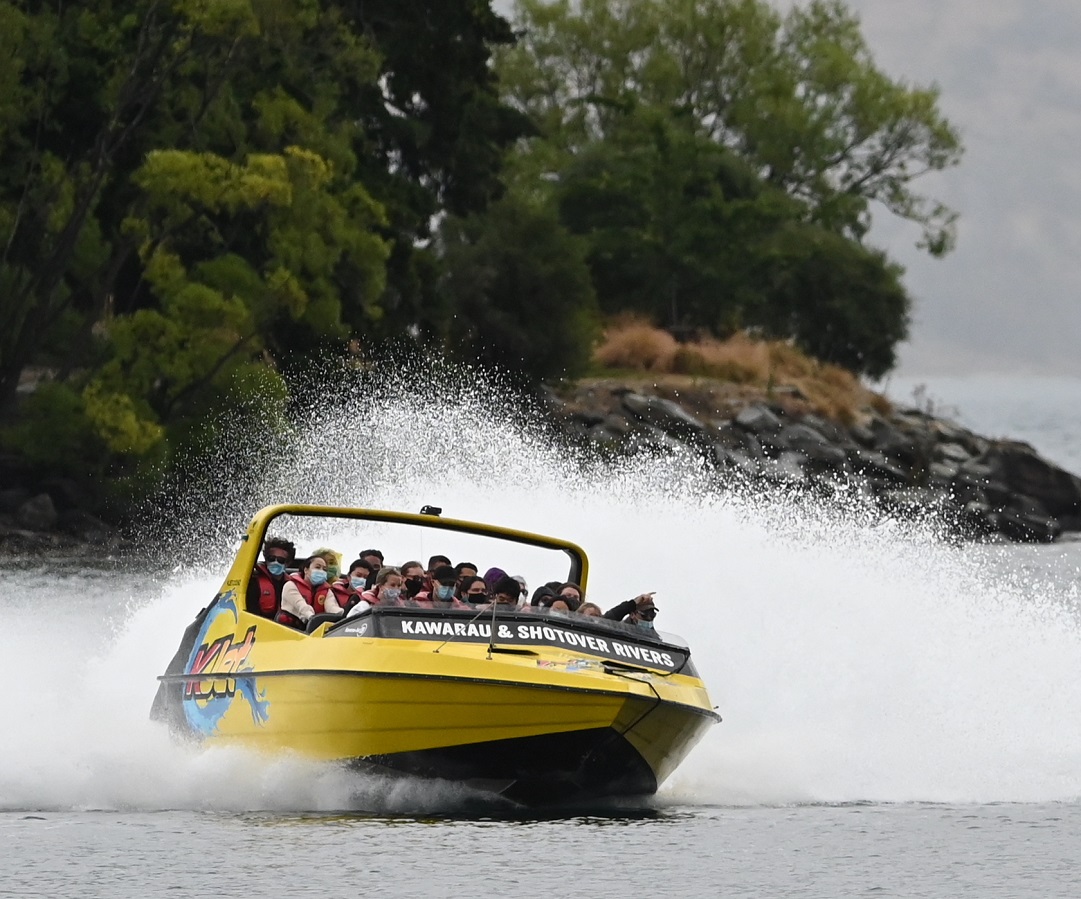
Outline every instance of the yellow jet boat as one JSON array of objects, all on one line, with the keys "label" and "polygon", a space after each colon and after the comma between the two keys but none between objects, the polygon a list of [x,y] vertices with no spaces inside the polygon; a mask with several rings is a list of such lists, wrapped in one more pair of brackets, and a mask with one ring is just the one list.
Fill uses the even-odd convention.
[{"label": "yellow jet boat", "polygon": [[293,752],[317,760],[346,762],[368,770],[456,781],[529,805],[653,794],[713,723],[719,721],[685,644],[677,638],[601,618],[509,607],[450,609],[376,605],[348,618],[315,621],[307,633],[246,610],[247,587],[271,522],[280,517],[295,529],[326,518],[368,526],[423,527],[429,541],[433,533],[478,536],[565,555],[571,564],[556,575],[587,587],[588,561],[583,549],[565,540],[447,517],[428,507],[421,513],[279,504],[262,509],[252,519],[221,590],[191,624],[160,683],[151,714],[180,733],[210,744],[238,746],[265,753]]}]

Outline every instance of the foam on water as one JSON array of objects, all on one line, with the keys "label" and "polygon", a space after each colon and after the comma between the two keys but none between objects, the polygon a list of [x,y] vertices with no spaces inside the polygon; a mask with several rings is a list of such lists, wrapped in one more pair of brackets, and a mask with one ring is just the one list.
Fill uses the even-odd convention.
[{"label": "foam on water", "polygon": [[[414,510],[430,502],[452,515],[568,537],[591,552],[590,597],[606,607],[644,590],[656,590],[663,628],[686,636],[723,719],[661,793],[660,802],[743,804],[862,801],[1035,801],[1075,799],[1081,792],[1081,650],[1076,579],[1014,564],[1023,557],[1011,548],[951,548],[918,526],[878,521],[860,511],[720,492],[705,487],[695,459],[644,460],[612,468],[569,460],[519,421],[521,413],[499,400],[496,388],[475,383],[434,401],[404,400],[391,391],[362,398],[346,394],[281,448],[279,459],[229,467],[229,477],[177,531],[195,534],[222,561],[230,555],[242,522],[263,502],[294,499]],[[391,784],[293,758],[264,759],[237,752],[176,745],[146,717],[156,685],[187,623],[214,593],[225,570],[223,561],[207,567],[139,571],[88,580],[74,573],[47,581],[26,570],[9,571],[0,606],[0,677],[6,685],[0,741],[0,808],[419,809],[451,809],[470,798],[454,786]],[[349,435],[340,422],[362,404],[372,429]],[[50,616],[58,590],[70,612]]]}]

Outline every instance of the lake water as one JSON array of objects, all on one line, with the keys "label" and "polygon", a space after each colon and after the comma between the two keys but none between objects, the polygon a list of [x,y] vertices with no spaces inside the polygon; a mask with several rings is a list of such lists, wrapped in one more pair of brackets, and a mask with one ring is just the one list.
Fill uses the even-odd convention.
[{"label": "lake water", "polygon": [[[429,403],[379,400],[372,439],[362,448],[336,446],[333,419],[303,434],[275,468],[236,478],[196,518],[174,522],[184,539],[157,561],[8,559],[0,563],[0,672],[8,686],[0,735],[0,896],[395,895],[497,894],[834,897],[851,895],[1013,897],[1076,896],[1081,890],[1075,860],[1081,827],[1081,541],[1042,546],[946,546],[917,524],[882,521],[857,508],[828,511],[773,498],[700,495],[692,464],[655,463],[584,472],[516,429],[490,394]],[[175,745],[146,718],[156,682],[188,621],[216,590],[228,555],[242,519],[257,505],[284,498],[413,509],[430,502],[453,514],[566,536],[590,550],[592,598],[607,606],[645,589],[656,590],[664,628],[685,634],[723,719],[651,803],[517,816],[444,784],[385,783],[328,766]],[[1078,383],[1009,382],[1019,404],[989,395],[996,382],[927,385],[936,402],[959,406],[961,421],[987,433],[1020,437],[1068,466],[1081,445]],[[434,446],[411,439],[419,421],[475,430],[472,441]],[[304,535],[335,545],[334,533]]]}]

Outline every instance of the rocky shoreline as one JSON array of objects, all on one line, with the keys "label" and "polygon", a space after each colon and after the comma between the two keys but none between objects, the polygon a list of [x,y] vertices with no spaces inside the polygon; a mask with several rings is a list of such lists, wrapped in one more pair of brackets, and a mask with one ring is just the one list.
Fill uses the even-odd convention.
[{"label": "rocky shoreline", "polygon": [[846,423],[818,415],[796,388],[781,387],[768,391],[690,377],[665,376],[660,380],[587,379],[546,394],[555,427],[569,440],[615,454],[697,452],[719,483],[828,496],[857,493],[889,515],[933,516],[951,536],[967,539],[1001,539],[1020,542],[1051,542],[1068,532],[1081,532],[1081,479],[1048,461],[1024,442],[983,437],[949,420],[918,409],[862,408]]},{"label": "rocky shoreline", "polygon": [[[611,455],[696,453],[716,483],[821,497],[861,496],[885,515],[935,518],[949,535],[965,539],[999,539],[1021,542],[1052,542],[1067,533],[1081,533],[1081,479],[1046,460],[1025,442],[983,437],[947,419],[916,408],[893,409],[884,403],[856,410],[844,421],[819,414],[797,388],[782,386],[769,390],[688,376],[665,375],[655,379],[594,378],[571,382],[545,392],[550,422],[561,439]],[[85,552],[121,554],[134,546],[121,530],[82,508],[74,485],[59,480],[36,482],[0,463],[0,555],[24,557],[53,552],[75,556]]]}]

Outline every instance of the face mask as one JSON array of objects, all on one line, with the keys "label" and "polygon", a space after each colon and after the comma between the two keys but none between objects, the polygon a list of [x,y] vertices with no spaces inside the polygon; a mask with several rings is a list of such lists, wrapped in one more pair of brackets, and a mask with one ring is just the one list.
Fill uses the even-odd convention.
[{"label": "face mask", "polygon": [[436,598],[445,601],[450,600],[454,594],[454,585],[438,585],[435,591]]},{"label": "face mask", "polygon": [[645,630],[650,631],[654,630],[654,626],[652,621],[641,620],[637,620],[635,623],[638,628]]},{"label": "face mask", "polygon": [[357,591],[362,590],[366,582],[364,578],[354,577],[350,579],[350,583],[352,588]]},{"label": "face mask", "polygon": [[320,569],[314,569],[309,572],[309,577],[310,581],[313,586],[320,586],[327,582],[327,571]]},{"label": "face mask", "polygon": [[384,588],[380,594],[380,598],[388,602],[395,602],[399,599],[401,592],[400,588]]},{"label": "face mask", "polygon": [[278,562],[271,562],[267,564],[267,569],[270,574],[275,577],[278,577],[284,574],[286,567],[284,563]]},{"label": "face mask", "polygon": [[337,579],[340,575],[340,571],[338,567],[334,566],[328,566],[327,573],[329,578]]}]

